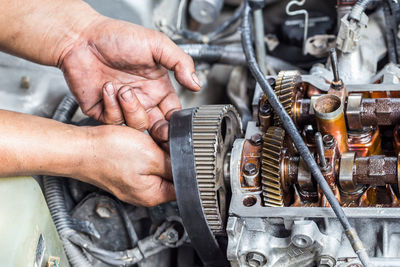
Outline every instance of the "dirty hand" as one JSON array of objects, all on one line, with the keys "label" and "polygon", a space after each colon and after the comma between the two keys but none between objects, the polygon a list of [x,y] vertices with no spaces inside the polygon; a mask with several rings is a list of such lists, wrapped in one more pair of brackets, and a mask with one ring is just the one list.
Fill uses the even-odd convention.
[{"label": "dirty hand", "polygon": [[[82,0],[38,0],[34,1],[24,0],[16,1],[0,0],[1,13],[0,20],[0,50],[16,55],[41,64],[59,67],[64,72],[66,80],[85,113],[107,124],[125,124],[140,130],[149,129],[154,138],[160,142],[167,140],[168,120],[173,111],[180,108],[180,103],[168,77],[167,69],[173,71],[178,82],[188,89],[195,91],[201,89],[196,76],[192,59],[163,34],[131,23],[115,20],[101,15]],[[128,85],[132,88],[126,87],[120,89],[122,85]],[[109,81],[111,86],[105,86]]]},{"label": "dirty hand", "polygon": [[193,60],[163,34],[137,25],[100,16],[83,31],[79,39],[64,52],[59,64],[71,89],[77,99],[84,113],[98,120],[108,124],[125,124],[141,131],[148,129],[153,137],[160,142],[168,141],[168,121],[172,113],[182,107],[169,78],[167,70],[174,71],[177,81],[187,88],[196,91],[200,89],[199,81],[195,74]]},{"label": "dirty hand", "polygon": [[0,133],[3,138],[0,141],[0,146],[2,150],[0,154],[0,177],[9,177],[29,175],[46,175],[66,177],[72,177],[87,183],[91,183],[112,193],[121,200],[138,205],[152,206],[175,199],[175,194],[171,178],[171,168],[169,156],[154,142],[150,136],[129,127],[107,125],[92,127],[79,127],[74,125],[61,123],[54,120],[13,112],[0,110]]},{"label": "dirty hand", "polygon": [[147,206],[153,206],[170,201],[175,200],[175,193],[172,181],[170,158],[165,152],[158,147],[151,137],[141,132],[128,127],[118,126],[100,126],[90,128],[92,139],[93,154],[85,157],[85,162],[82,166],[82,172],[79,176],[82,181],[88,182],[96,185],[112,193],[121,200],[133,204]]}]

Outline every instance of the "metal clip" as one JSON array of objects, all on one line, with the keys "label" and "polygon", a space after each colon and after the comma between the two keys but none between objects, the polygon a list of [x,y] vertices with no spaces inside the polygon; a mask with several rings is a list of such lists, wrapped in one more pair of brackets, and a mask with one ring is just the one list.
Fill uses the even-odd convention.
[{"label": "metal clip", "polygon": [[306,0],[291,0],[286,6],[286,14],[290,16],[300,15],[304,15],[304,23],[303,40],[303,44],[302,48],[303,52],[303,56],[307,54],[306,48],[306,44],[308,33],[308,29],[309,15],[307,10],[306,9],[296,10],[292,11],[290,10],[293,5],[302,6],[305,4]]}]

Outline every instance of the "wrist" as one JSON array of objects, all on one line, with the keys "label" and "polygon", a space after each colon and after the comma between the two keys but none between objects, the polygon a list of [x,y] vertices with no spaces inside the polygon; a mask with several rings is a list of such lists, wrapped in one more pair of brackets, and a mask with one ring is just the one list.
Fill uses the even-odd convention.
[{"label": "wrist", "polygon": [[86,3],[82,1],[78,1],[73,7],[68,6],[68,12],[65,13],[66,16],[61,23],[54,25],[54,31],[60,33],[56,34],[57,38],[54,43],[55,43],[54,50],[51,56],[51,65],[61,68],[65,57],[72,51],[74,47],[87,43],[88,41],[87,35],[88,29],[97,24],[106,18],[94,10]]}]

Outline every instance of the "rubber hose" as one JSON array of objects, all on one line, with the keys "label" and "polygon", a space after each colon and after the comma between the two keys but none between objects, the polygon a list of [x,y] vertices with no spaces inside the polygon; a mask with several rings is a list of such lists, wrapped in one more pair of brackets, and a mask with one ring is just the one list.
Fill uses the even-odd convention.
[{"label": "rubber hose", "polygon": [[362,14],[373,1],[374,0],[359,0],[352,8],[351,13],[350,11],[349,19],[359,21],[361,20],[361,16]]},{"label": "rubber hose", "polygon": [[276,94],[261,71],[257,63],[252,45],[250,23],[250,17],[251,9],[246,0],[246,5],[244,9],[242,23],[242,44],[246,57],[250,71],[268,98],[268,100],[275,113],[279,118],[288,134],[291,138],[301,156],[306,163],[312,175],[319,185],[330,204],[333,210],[343,227],[348,238],[360,260],[364,266],[368,266],[369,262],[368,256],[356,232],[350,224],[344,212],[324,177],[313,156],[304,141],[292,119],[285,110]]},{"label": "rubber hose", "polygon": [[232,65],[246,65],[246,61],[241,47],[225,46],[212,45],[200,44],[184,44],[179,46],[182,50],[188,54],[196,61],[201,61],[211,63],[218,63]]},{"label": "rubber hose", "polygon": [[[67,237],[76,232],[71,227],[71,222],[70,217],[65,206],[65,202],[63,188],[63,184],[60,178],[48,176],[43,178],[44,192],[50,212],[57,230],[62,241],[65,252],[72,266],[91,266],[91,265],[80,249],[70,242]],[[62,122],[66,122],[70,121],[73,115],[78,108],[78,104],[72,96],[65,96],[54,113],[53,117],[54,119]]]}]

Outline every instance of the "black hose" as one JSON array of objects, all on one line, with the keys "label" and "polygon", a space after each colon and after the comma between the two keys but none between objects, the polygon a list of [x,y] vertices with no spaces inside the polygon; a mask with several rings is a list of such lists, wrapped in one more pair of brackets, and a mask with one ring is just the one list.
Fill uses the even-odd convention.
[{"label": "black hose", "polygon": [[250,70],[256,80],[260,85],[263,91],[266,95],[270,104],[279,118],[288,134],[291,138],[301,156],[306,163],[312,175],[319,185],[330,204],[338,219],[342,225],[348,238],[360,260],[364,266],[368,266],[369,262],[368,256],[356,232],[352,227],[349,222],[341,207],[323,175],[313,156],[299,133],[292,119],[285,110],[276,94],[261,71],[257,63],[252,45],[250,23],[251,8],[246,0],[242,21],[242,44],[248,64]]},{"label": "black hose", "polygon": [[400,3],[396,3],[391,0],[387,0],[385,3],[384,9],[386,28],[385,26],[386,37],[388,49],[388,55],[389,61],[395,64],[400,64],[400,39],[397,35],[398,31],[398,26],[400,22]]},{"label": "black hose", "polygon": [[182,50],[191,56],[195,61],[199,61],[211,63],[218,63],[232,65],[245,65],[246,63],[242,48],[241,47],[227,46],[210,45],[200,44],[184,44],[179,46]]},{"label": "black hose", "polygon": [[[65,252],[72,266],[89,266],[91,265],[80,249],[73,244],[68,239],[69,236],[75,233],[71,226],[71,218],[68,213],[65,204],[63,185],[61,178],[48,176],[43,178],[44,192],[50,212],[52,216],[54,223],[62,241]],[[62,122],[66,122],[70,121],[73,115],[78,108],[78,104],[72,96],[65,96],[57,108],[53,116],[54,119]]]},{"label": "black hose", "polygon": [[[245,55],[241,46],[223,46],[219,45],[197,44],[183,44],[178,46],[186,53],[191,56],[194,60],[199,62],[214,63],[232,65],[247,66],[247,63]],[[298,70],[302,73],[307,73],[303,70],[294,65],[276,57],[271,56],[267,55],[265,60],[269,62],[268,66],[274,69],[285,69]]]},{"label": "black hose", "polygon": [[227,20],[221,24],[212,32],[206,35],[211,39],[209,40],[214,40],[215,37],[226,30],[230,27],[236,22],[240,19],[243,12],[244,5],[242,3],[235,11],[233,15]]}]

